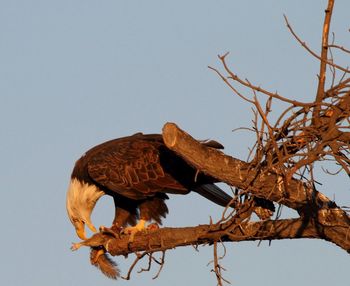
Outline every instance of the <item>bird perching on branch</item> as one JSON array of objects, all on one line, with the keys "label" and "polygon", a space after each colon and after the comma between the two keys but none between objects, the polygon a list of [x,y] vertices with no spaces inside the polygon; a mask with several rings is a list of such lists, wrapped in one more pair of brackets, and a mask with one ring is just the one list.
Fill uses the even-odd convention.
[{"label": "bird perching on branch", "polygon": [[[199,172],[174,152],[167,148],[164,143],[161,135],[157,134],[146,135],[139,133],[134,135],[109,141],[96,146],[89,150],[77,161],[73,170],[67,194],[66,205],[69,218],[73,225],[79,238],[86,241],[85,224],[91,231],[96,232],[96,228],[93,224],[90,217],[98,199],[104,195],[113,196],[115,207],[115,215],[112,226],[113,230],[121,230],[125,233],[133,235],[146,228],[146,222],[151,221],[161,224],[163,218],[167,217],[168,209],[165,202],[168,198],[167,194],[187,194],[191,191],[196,192],[215,203],[222,206],[227,206],[232,198],[213,183],[217,180],[211,177]],[[208,147],[222,149],[222,145],[214,141],[201,142]],[[94,261],[98,261],[98,256]]]}]

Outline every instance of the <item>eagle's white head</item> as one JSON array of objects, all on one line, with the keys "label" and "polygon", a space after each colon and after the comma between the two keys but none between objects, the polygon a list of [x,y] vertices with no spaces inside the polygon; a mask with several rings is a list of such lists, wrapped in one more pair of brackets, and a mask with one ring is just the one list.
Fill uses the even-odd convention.
[{"label": "eagle's white head", "polygon": [[96,228],[94,226],[91,221],[91,214],[99,198],[105,194],[104,192],[100,190],[97,186],[93,185],[80,181],[76,178],[72,178],[70,182],[69,187],[67,192],[66,203],[66,207],[69,218],[76,230],[77,236],[83,240],[87,240],[85,233],[85,223],[91,231],[96,232]]}]

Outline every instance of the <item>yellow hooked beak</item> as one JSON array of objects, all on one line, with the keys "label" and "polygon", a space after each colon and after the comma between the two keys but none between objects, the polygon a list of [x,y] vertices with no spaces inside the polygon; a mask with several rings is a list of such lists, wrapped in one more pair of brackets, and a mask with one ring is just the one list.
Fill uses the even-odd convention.
[{"label": "yellow hooked beak", "polygon": [[[85,223],[81,221],[80,221],[75,225],[76,229],[76,233],[79,238],[83,240],[86,240],[87,238],[85,232]],[[89,221],[87,221],[86,224],[89,229],[93,232],[97,232],[97,231],[93,224]]]},{"label": "yellow hooked beak", "polygon": [[80,223],[76,223],[75,227],[76,229],[76,233],[79,238],[83,240],[86,240],[87,238],[85,234],[85,232],[84,223],[82,222],[78,222]]}]

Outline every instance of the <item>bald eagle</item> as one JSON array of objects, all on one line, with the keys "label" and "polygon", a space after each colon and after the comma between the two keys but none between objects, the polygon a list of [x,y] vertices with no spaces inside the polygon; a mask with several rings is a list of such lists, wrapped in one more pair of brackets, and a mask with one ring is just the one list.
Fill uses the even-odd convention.
[{"label": "bald eagle", "polygon": [[[231,197],[214,184],[216,179],[199,172],[175,153],[166,147],[160,134],[145,135],[140,133],[131,136],[112,140],[96,146],[85,153],[76,163],[72,173],[66,200],[66,206],[69,218],[73,225],[79,238],[86,240],[85,225],[92,231],[96,233],[96,229],[91,220],[90,216],[99,198],[104,195],[113,196],[115,207],[115,216],[112,224],[117,228],[124,228],[128,226],[129,233],[135,233],[144,229],[146,221],[152,221],[160,224],[166,216],[168,209],[165,202],[168,198],[167,194],[187,194],[191,191],[196,192],[217,204],[225,206],[231,201]],[[214,141],[201,143],[209,147],[223,149],[222,145]]]}]

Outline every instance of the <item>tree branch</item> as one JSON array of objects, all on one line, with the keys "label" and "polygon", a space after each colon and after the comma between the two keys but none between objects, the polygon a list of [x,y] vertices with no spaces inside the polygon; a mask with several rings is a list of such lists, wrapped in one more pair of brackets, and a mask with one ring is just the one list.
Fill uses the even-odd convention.
[{"label": "tree branch", "polygon": [[[150,253],[167,250],[182,246],[212,244],[216,241],[231,242],[265,240],[298,239],[296,238],[316,238],[331,241],[350,253],[349,221],[346,217],[338,221],[339,216],[334,214],[335,210],[330,213],[323,213],[319,215],[320,219],[317,221],[306,219],[292,219],[270,220],[254,222],[244,222],[234,227],[230,227],[231,221],[222,224],[206,225],[200,225],[193,227],[171,228],[162,228],[157,230],[146,232],[142,232],[135,235],[134,240],[130,243],[130,236],[126,235],[118,238],[102,232],[95,234],[89,239],[79,244],[86,246],[95,247],[103,246],[112,256],[126,255],[143,251]],[[334,240],[330,238],[334,236],[338,238]],[[333,220],[334,216],[338,219]]]},{"label": "tree branch", "polygon": [[286,186],[284,181],[284,177],[266,170],[257,173],[257,170],[248,163],[224,154],[220,151],[213,148],[207,148],[201,144],[184,131],[178,128],[176,124],[172,123],[166,123],[163,128],[163,139],[168,148],[174,151],[192,165],[202,172],[230,185],[244,190],[248,190],[256,196],[277,202],[298,211],[308,208],[311,206],[317,209],[325,207],[336,207],[335,203],[322,194],[311,188],[301,181],[292,178]]},{"label": "tree branch", "polygon": [[255,91],[266,95],[271,98],[275,98],[284,102],[290,103],[294,106],[299,106],[310,107],[314,106],[314,103],[299,102],[299,101],[289,99],[280,95],[276,92],[274,93],[260,87],[261,86],[254,85],[247,80],[241,79],[238,75],[234,74],[228,66],[226,62],[226,58],[229,53],[225,53],[223,56],[218,55],[218,56],[225,70],[229,74],[226,78],[219,70],[209,66],[207,67],[217,73],[219,76],[231,89],[235,93],[240,97],[248,102],[254,104],[253,100],[249,99],[236,90],[233,86],[229,81],[229,79],[237,82],[242,85]]},{"label": "tree branch", "polygon": [[327,9],[325,11],[325,17],[324,21],[322,37],[321,58],[320,66],[319,79],[315,102],[315,103],[319,104],[315,108],[313,114],[313,119],[317,127],[320,108],[320,104],[324,98],[325,94],[326,71],[328,58],[328,43],[329,31],[332,13],[333,12],[334,0],[329,0]]}]

